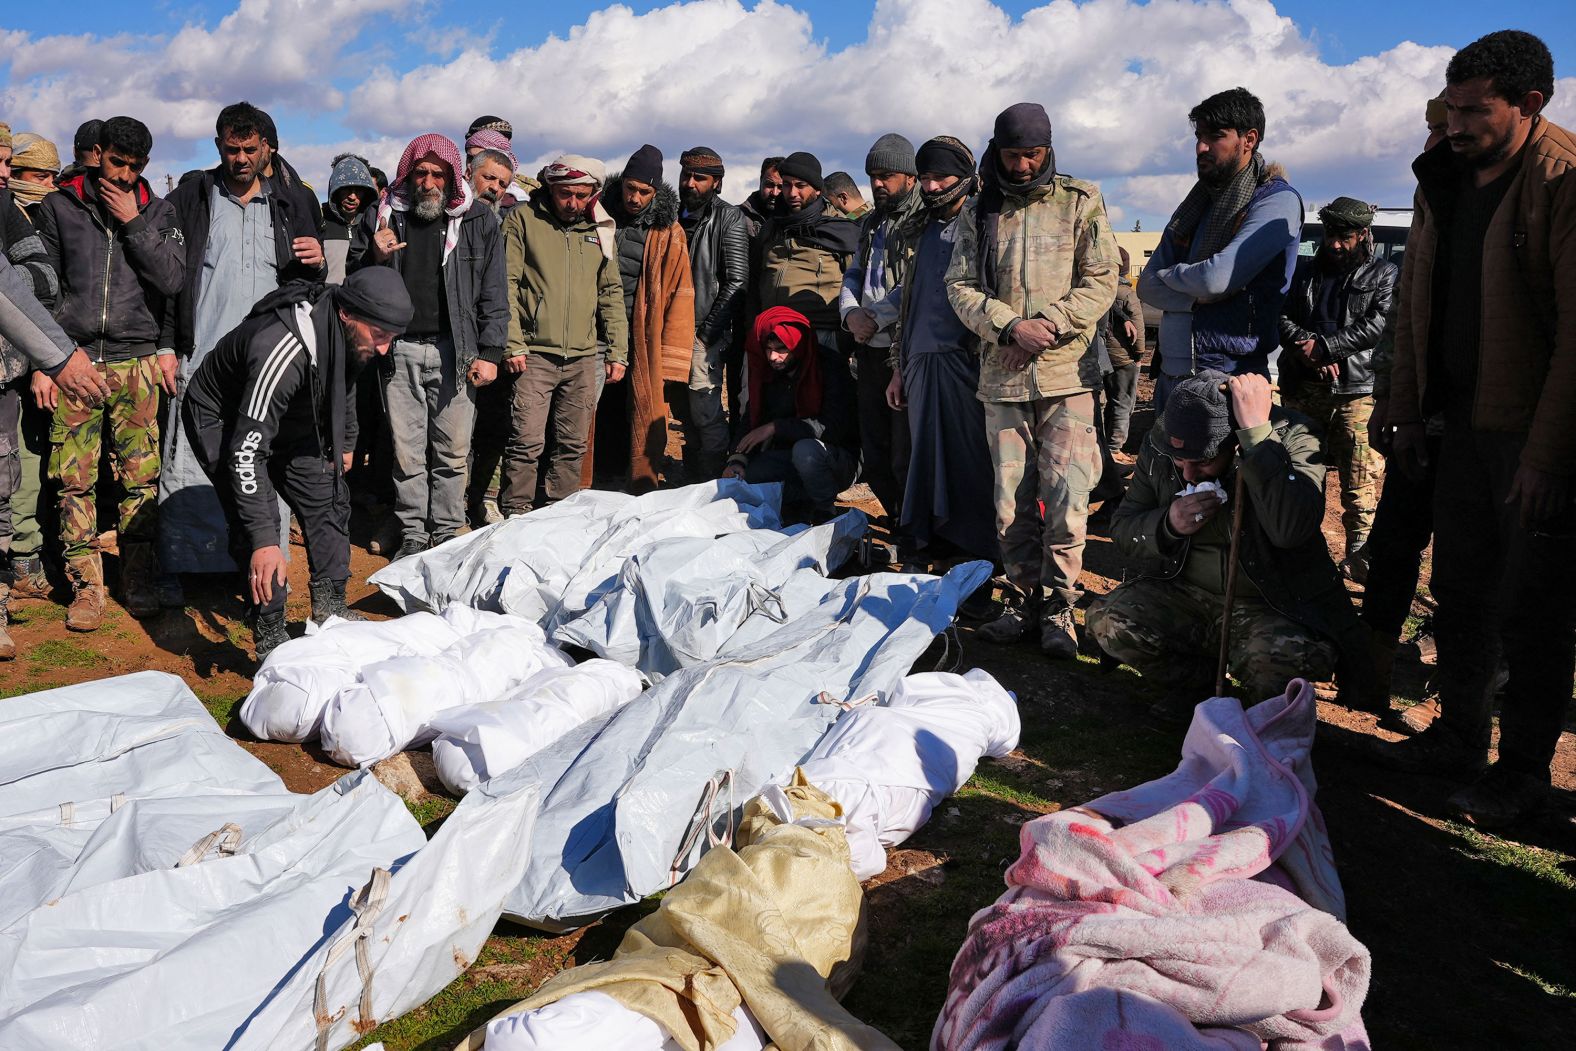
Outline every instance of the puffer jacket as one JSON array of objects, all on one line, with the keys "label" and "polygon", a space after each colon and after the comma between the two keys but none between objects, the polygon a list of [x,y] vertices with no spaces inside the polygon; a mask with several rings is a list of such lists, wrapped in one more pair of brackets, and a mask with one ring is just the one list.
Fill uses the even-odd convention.
[{"label": "puffer jacket", "polygon": [[[1001,286],[994,297],[986,294],[978,279],[977,197],[960,212],[956,244],[947,276],[948,298],[961,321],[985,342],[978,395],[984,401],[1017,402],[1091,391],[1101,386],[1101,370],[1092,346],[1097,327],[1114,300],[1120,265],[1119,253],[1097,185],[1059,174],[1026,195],[1007,193],[999,216],[997,270]],[[1053,322],[1059,335],[1056,344],[1035,357],[1027,369],[1010,371],[1002,361],[1002,335],[1013,322],[1037,316]]]},{"label": "puffer jacket", "polygon": [[[1479,430],[1527,434],[1521,464],[1566,478],[1576,472],[1576,135],[1544,118],[1537,119],[1526,145],[1520,170],[1493,217],[1483,244],[1480,365],[1472,398],[1472,425]],[[1435,408],[1429,397],[1429,375],[1438,365],[1434,323],[1439,314],[1433,290],[1440,230],[1446,226],[1459,172],[1447,143],[1442,143],[1413,162],[1419,185],[1400,288],[1389,407],[1392,424],[1422,423]]]},{"label": "puffer jacket", "polygon": [[[462,372],[477,358],[496,364],[501,362],[508,333],[509,306],[505,283],[505,255],[498,219],[491,208],[478,200],[461,217],[458,240],[441,267],[450,332]],[[365,208],[357,219],[347,256],[347,274],[369,265],[384,265],[402,273],[406,252],[398,251],[386,262],[376,263],[370,248],[377,229],[379,209],[376,205]],[[404,241],[410,212],[392,209],[388,215],[388,223],[398,239]]]},{"label": "puffer jacket", "polygon": [[[1330,554],[1320,528],[1325,511],[1325,469],[1320,442],[1307,417],[1275,406],[1268,425],[1255,432],[1237,431],[1242,450],[1239,466],[1246,491],[1238,568],[1264,601],[1278,613],[1333,640],[1340,649],[1340,671],[1347,686],[1362,686],[1373,674],[1368,662],[1367,631],[1358,617]],[[1163,422],[1157,421],[1142,445],[1128,491],[1112,518],[1111,535],[1119,552],[1140,563],[1144,576],[1167,581],[1181,576],[1194,547],[1190,538],[1173,535],[1166,521],[1170,505],[1186,485],[1169,454]],[[1230,479],[1222,483],[1236,496]],[[1228,506],[1221,513],[1228,516],[1234,511]]]},{"label": "puffer jacket", "polygon": [[[1391,312],[1399,269],[1393,264],[1372,256],[1351,271],[1334,277],[1344,284],[1339,296],[1341,310],[1336,332],[1328,336],[1318,335],[1309,329],[1323,281],[1331,279],[1312,257],[1304,257],[1298,264],[1280,323],[1281,358],[1280,375],[1282,388],[1306,385],[1325,387],[1345,395],[1373,394],[1375,378],[1372,359],[1385,329],[1387,317]],[[1313,339],[1322,361],[1340,365],[1336,381],[1322,381],[1303,362],[1294,344]]]},{"label": "puffer jacket", "polygon": [[708,347],[725,346],[730,341],[736,318],[744,302],[749,277],[750,231],[745,215],[738,207],[714,196],[704,211],[681,216],[680,222],[686,233],[692,266],[697,338]]},{"label": "puffer jacket", "polygon": [[595,224],[583,216],[568,225],[556,218],[544,190],[538,190],[509,212],[503,223],[507,271],[507,292],[511,306],[506,356],[543,352],[566,357],[582,357],[598,353],[599,338],[607,344],[610,362],[627,364],[629,356],[629,327],[617,263],[604,254]]},{"label": "puffer jacket", "polygon": [[95,176],[83,175],[67,181],[41,202],[39,233],[60,284],[60,297],[53,314],[63,329],[98,362],[114,363],[154,354],[165,320],[168,302],[181,291],[186,273],[186,246],[172,205],[154,195],[145,179],[139,179],[135,191],[140,213],[127,224],[116,223],[103,211]]}]

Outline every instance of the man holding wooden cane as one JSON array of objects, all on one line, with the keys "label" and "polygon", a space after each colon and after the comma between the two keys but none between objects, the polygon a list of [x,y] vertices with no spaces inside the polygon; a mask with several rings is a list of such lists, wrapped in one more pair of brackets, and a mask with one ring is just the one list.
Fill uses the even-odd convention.
[{"label": "man holding wooden cane", "polygon": [[[1281,693],[1291,677],[1329,680],[1340,656],[1352,655],[1352,672],[1365,655],[1360,626],[1320,531],[1324,510],[1325,465],[1318,439],[1306,418],[1273,405],[1269,381],[1254,372],[1230,376],[1209,369],[1176,383],[1163,415],[1142,447],[1128,494],[1113,518],[1111,535],[1122,553],[1147,564],[1145,574],[1124,583],[1093,605],[1087,628],[1107,654],[1131,666],[1166,691],[1154,714],[1165,719],[1186,719],[1195,704],[1216,693],[1217,659],[1223,647],[1241,699],[1250,704]],[[1234,519],[1237,524],[1236,573],[1232,573]]]}]

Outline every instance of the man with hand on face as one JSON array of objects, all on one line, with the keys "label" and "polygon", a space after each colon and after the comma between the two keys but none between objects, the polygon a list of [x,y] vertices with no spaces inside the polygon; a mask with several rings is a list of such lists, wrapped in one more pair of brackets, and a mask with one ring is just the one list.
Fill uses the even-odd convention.
[{"label": "man with hand on face", "polygon": [[880,137],[867,153],[865,168],[873,189],[874,207],[860,222],[858,249],[844,276],[838,305],[844,327],[854,339],[863,475],[887,513],[901,553],[907,556],[911,542],[899,527],[910,449],[908,423],[902,411],[889,404],[885,394],[894,374],[889,363],[902,297],[902,286],[920,233],[929,220],[918,185],[914,147],[905,137],[890,132]]},{"label": "man with hand on face", "polygon": [[283,497],[301,525],[309,562],[312,618],[320,624],[329,616],[360,619],[345,606],[345,589],[349,574],[349,495],[345,478],[357,435],[352,390],[361,368],[388,349],[412,318],[412,305],[403,280],[390,268],[370,267],[351,273],[340,287],[302,282],[285,286],[261,300],[239,326],[220,340],[188,383],[180,424],[215,487],[228,524],[232,558],[247,572],[243,586],[259,662],[288,637],[285,626],[287,572],[280,541],[276,497]]},{"label": "man with hand on face", "polygon": [[102,622],[104,596],[96,500],[101,457],[107,442],[122,490],[118,530],[123,600],[128,612],[142,618],[159,612],[155,590],[159,452],[158,391],[175,392],[176,361],[159,341],[168,301],[180,291],[185,274],[185,252],[174,208],[155,196],[141,174],[152,148],[152,136],[141,121],[122,116],[105,121],[100,131],[100,166],[65,182],[39,206],[39,235],[61,288],[55,318],[76,343],[89,351],[110,395],[98,405],[49,385],[38,392],[41,404],[53,404],[50,475],[59,483],[60,533],[73,598],[66,623],[71,630],[94,631]]},{"label": "man with hand on face", "polygon": [[1283,169],[1262,159],[1265,113],[1259,98],[1239,87],[1215,94],[1194,107],[1188,116],[1195,132],[1198,181],[1170,219],[1156,249],[1140,275],[1138,289],[1141,301],[1163,311],[1159,332],[1159,370],[1155,391],[1155,409],[1162,410],[1171,386],[1200,369],[1213,369],[1229,374],[1251,371],[1270,376],[1270,357],[1279,347],[1279,318],[1295,265],[1303,215],[1301,198],[1287,181]]},{"label": "man with hand on face", "polygon": [[685,469],[690,482],[717,477],[721,473],[728,447],[728,423],[723,404],[725,362],[744,300],[749,279],[750,233],[747,220],[741,210],[720,197],[725,170],[722,158],[711,148],[696,146],[680,155],[680,223],[686,235],[691,262],[696,330],[687,388],[687,413],[683,413]]},{"label": "man with hand on face", "polygon": [[[244,100],[221,109],[214,126],[219,165],[183,181],[169,197],[185,239],[186,277],[173,311],[173,331],[166,331],[160,347],[173,349],[178,359],[177,394],[170,413],[178,415],[185,385],[214,345],[244,319],[259,300],[284,284],[299,280],[322,282],[328,273],[321,237],[321,210],[314,196],[297,183],[288,189],[263,175],[269,150],[264,137],[271,123],[261,111]],[[223,510],[209,480],[180,427],[168,427],[164,436],[163,467],[159,485],[160,521],[161,602],[177,605],[181,597],[175,573],[232,571]]]},{"label": "man with hand on face", "polygon": [[1111,535],[1121,553],[1146,564],[1145,574],[1118,586],[1089,609],[1088,631],[1108,655],[1130,666],[1165,691],[1153,714],[1163,721],[1185,721],[1195,705],[1213,695],[1230,553],[1237,471],[1244,474],[1241,536],[1227,661],[1246,705],[1282,694],[1289,679],[1329,680],[1340,652],[1343,672],[1360,674],[1367,640],[1322,537],[1325,471],[1318,438],[1305,418],[1272,405],[1269,381],[1254,372],[1230,377],[1207,369],[1177,384],[1162,416],[1144,440],[1127,495],[1113,515]]},{"label": "man with hand on face", "polygon": [[1283,404],[1309,417],[1316,425],[1330,462],[1338,468],[1346,545],[1342,574],[1361,584],[1367,579],[1367,541],[1373,525],[1384,461],[1368,442],[1368,426],[1374,403],[1372,358],[1391,314],[1398,267],[1374,255],[1370,228],[1374,208],[1351,197],[1340,197],[1318,212],[1325,231],[1316,256],[1299,261],[1280,325],[1281,342],[1280,377]]},{"label": "man with hand on face", "polygon": [[442,135],[430,132],[411,141],[402,154],[393,183],[378,204],[362,216],[365,253],[348,261],[351,271],[370,265],[388,266],[401,275],[413,306],[412,320],[388,355],[392,368],[385,370],[385,392],[394,463],[395,512],[401,531],[400,558],[451,540],[465,523],[465,478],[475,414],[475,390],[495,381],[508,333],[508,302],[505,291],[505,261],[498,220],[490,207],[476,199],[464,177],[458,146]]},{"label": "man with hand on face", "polygon": [[[591,158],[565,154],[541,171],[541,186],[503,220],[510,313],[505,367],[515,375],[509,439],[505,449],[500,509],[506,517],[533,510],[547,431],[551,428],[555,444],[542,478],[549,503],[562,499],[579,490],[582,465],[597,398],[599,368],[609,384],[622,381],[627,365],[629,340],[622,286],[616,261],[603,251],[592,210],[606,177],[603,163]],[[598,341],[609,347],[605,369],[599,360]]]},{"label": "man with hand on face", "polygon": [[1073,659],[1078,654],[1073,615],[1086,536],[1090,492],[1100,478],[1102,456],[1095,427],[1093,391],[1103,382],[1092,336],[1115,297],[1119,256],[1098,186],[1056,172],[1050,119],[1041,105],[1025,102],[1001,112],[981,165],[982,193],[963,208],[947,279],[949,298],[959,319],[985,343],[977,396],[983,402],[994,470],[997,528],[1008,585],[1008,604],[1001,617],[979,629],[984,640],[1006,644],[1038,634],[1042,651],[1055,659]]},{"label": "man with hand on face", "polygon": [[[1438,452],[1432,591],[1435,596],[1441,715],[1425,732],[1382,749],[1387,762],[1402,769],[1477,780],[1450,798],[1450,806],[1474,823],[1493,828],[1535,814],[1548,803],[1552,759],[1570,703],[1576,663],[1576,565],[1570,542],[1576,531],[1576,199],[1576,135],[1542,115],[1556,84],[1551,51],[1531,34],[1507,29],[1484,36],[1454,55],[1446,69],[1446,139],[1413,162],[1419,186],[1401,286],[1387,415],[1394,432],[1389,470],[1419,474],[1428,455],[1426,420],[1443,415],[1443,438]],[[1509,673],[1499,723],[1498,761],[1487,770],[1496,675],[1502,654]]]}]

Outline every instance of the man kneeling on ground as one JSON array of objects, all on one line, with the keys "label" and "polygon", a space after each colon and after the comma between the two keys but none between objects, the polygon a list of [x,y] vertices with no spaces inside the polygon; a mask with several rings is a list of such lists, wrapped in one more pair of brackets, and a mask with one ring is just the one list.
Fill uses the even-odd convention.
[{"label": "man kneeling on ground", "polygon": [[1229,666],[1248,703],[1279,695],[1293,676],[1318,681],[1330,679],[1338,656],[1363,654],[1357,619],[1320,530],[1324,513],[1325,467],[1319,442],[1306,418],[1273,406],[1268,380],[1248,372],[1229,377],[1210,369],[1179,382],[1141,450],[1128,495],[1113,516],[1111,535],[1123,554],[1149,563],[1149,572],[1121,585],[1094,605],[1086,623],[1105,653],[1127,664],[1167,692],[1155,714],[1183,719],[1196,703],[1212,696],[1230,556],[1235,472],[1244,471],[1245,502],[1230,630]]},{"label": "man kneeling on ground", "polygon": [[836,496],[852,482],[858,469],[859,439],[853,385],[845,357],[819,343],[806,316],[788,307],[773,307],[761,313],[747,339],[742,403],[736,417],[735,442],[723,476],[755,482],[784,482],[785,518],[790,507],[805,510],[812,523],[830,519]]},{"label": "man kneeling on ground", "polygon": [[312,617],[319,622],[333,615],[359,620],[344,604],[349,568],[349,492],[343,473],[349,469],[356,438],[353,389],[362,366],[384,354],[411,321],[413,308],[401,274],[387,267],[369,267],[351,273],[341,286],[290,283],[260,300],[241,324],[221,339],[192,376],[183,405],[183,425],[203,469],[213,482],[227,520],[232,559],[249,574],[243,587],[259,661],[288,638],[285,628],[286,562],[282,551],[276,493],[282,496],[300,523],[309,559]]}]

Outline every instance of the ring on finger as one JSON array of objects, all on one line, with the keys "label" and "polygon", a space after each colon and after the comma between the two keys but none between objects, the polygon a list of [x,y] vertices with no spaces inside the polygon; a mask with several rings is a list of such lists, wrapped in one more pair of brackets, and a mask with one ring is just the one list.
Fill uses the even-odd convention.
[{"label": "ring on finger", "polygon": [[1195,523],[1202,523],[1205,517],[1203,513],[1199,512],[1200,513],[1195,513],[1194,518]]}]

